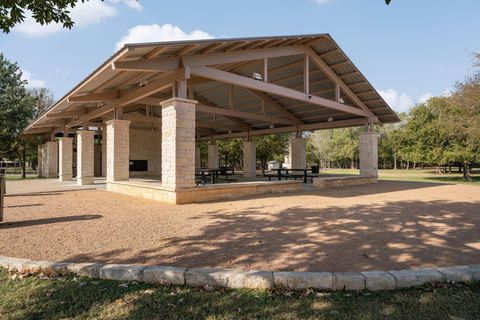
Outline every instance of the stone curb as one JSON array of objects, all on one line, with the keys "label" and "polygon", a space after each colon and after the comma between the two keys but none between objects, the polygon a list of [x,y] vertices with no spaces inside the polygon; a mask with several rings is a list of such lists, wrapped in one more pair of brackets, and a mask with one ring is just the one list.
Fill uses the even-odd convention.
[{"label": "stone curb", "polygon": [[463,282],[480,281],[480,265],[469,265],[446,267],[383,271],[349,272],[280,272],[215,268],[196,268],[188,269],[165,266],[145,266],[122,264],[79,263],[38,261],[18,258],[0,256],[0,267],[23,273],[41,273],[56,275],[64,275],[71,273],[92,278],[107,279],[125,281],[136,281],[197,287],[217,287],[230,288],[303,290],[309,288],[321,290],[337,291],[350,290],[356,291],[367,290],[374,291],[399,289],[416,287],[435,282]]}]

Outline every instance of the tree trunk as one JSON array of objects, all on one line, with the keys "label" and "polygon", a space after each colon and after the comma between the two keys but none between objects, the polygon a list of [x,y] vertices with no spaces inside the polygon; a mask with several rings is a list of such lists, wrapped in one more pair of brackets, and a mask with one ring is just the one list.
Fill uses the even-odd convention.
[{"label": "tree trunk", "polygon": [[463,165],[463,180],[466,181],[472,181],[470,174],[470,170],[469,166],[467,162],[464,162]]},{"label": "tree trunk", "polygon": [[25,143],[22,143],[22,159],[19,161],[21,161],[22,173],[22,179],[25,179],[26,177],[26,147]]},{"label": "tree trunk", "polygon": [[406,170],[408,170],[410,169],[410,161],[409,160],[407,161]]},{"label": "tree trunk", "polygon": [[393,156],[394,156],[394,170],[397,170],[397,153],[395,149]]},{"label": "tree trunk", "polygon": [[449,162],[449,166],[448,173],[450,173],[451,175],[452,171],[452,164],[453,163]]}]

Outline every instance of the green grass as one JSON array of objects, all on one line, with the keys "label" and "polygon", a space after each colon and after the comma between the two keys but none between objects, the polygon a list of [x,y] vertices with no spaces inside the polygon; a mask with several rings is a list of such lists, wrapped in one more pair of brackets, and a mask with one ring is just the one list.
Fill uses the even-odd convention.
[{"label": "green grass", "polygon": [[[22,180],[21,174],[10,174],[5,176],[7,181],[11,181]],[[38,179],[40,178],[36,175],[29,175],[27,174],[25,179]]]},{"label": "green grass", "polygon": [[[431,169],[426,169],[424,170],[420,169],[402,170],[404,169],[393,170],[379,170],[379,180],[386,180],[408,181],[425,182],[449,183],[458,184],[473,184],[480,185],[480,175],[477,173],[472,176],[472,182],[463,181],[463,177],[461,173],[453,172],[455,173],[437,173]],[[355,169],[329,169],[322,172],[328,174],[357,174],[360,172]]]},{"label": "green grass", "polygon": [[0,319],[253,319],[428,319],[480,319],[480,283],[465,285],[460,284],[446,286],[372,293],[320,293],[308,291],[298,293],[238,290],[221,290],[207,291],[199,289],[159,286],[137,283],[131,283],[70,277],[43,280],[36,276],[13,279],[6,270],[0,268]]}]

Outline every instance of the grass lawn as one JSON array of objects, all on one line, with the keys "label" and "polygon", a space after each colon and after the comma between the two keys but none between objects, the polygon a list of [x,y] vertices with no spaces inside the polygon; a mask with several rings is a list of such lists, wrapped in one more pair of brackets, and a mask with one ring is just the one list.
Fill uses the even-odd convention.
[{"label": "grass lawn", "polygon": [[[390,169],[388,170],[379,170],[379,180],[390,180],[409,181],[426,182],[449,183],[457,184],[458,183],[475,184],[480,185],[480,176],[478,172],[472,176],[473,182],[467,182],[463,181],[462,173],[451,173],[439,174],[431,169],[417,169],[405,170],[401,169],[395,170]],[[360,172],[355,169],[330,169],[322,172],[326,174],[357,174]]]},{"label": "grass lawn", "polygon": [[[19,174],[10,174],[5,176],[7,181],[18,180],[22,180],[21,175]],[[27,173],[26,178],[27,179],[38,179],[40,178],[36,175],[28,175]]]},{"label": "grass lawn", "polygon": [[0,319],[7,319],[247,319],[313,319],[317,318],[340,319],[480,319],[480,283],[465,285],[461,284],[444,286],[440,288],[427,288],[371,293],[319,293],[307,291],[301,293],[236,290],[215,290],[207,291],[198,289],[158,286],[143,284],[70,277],[66,278],[42,279],[38,276],[14,279],[5,269],[0,269]]}]

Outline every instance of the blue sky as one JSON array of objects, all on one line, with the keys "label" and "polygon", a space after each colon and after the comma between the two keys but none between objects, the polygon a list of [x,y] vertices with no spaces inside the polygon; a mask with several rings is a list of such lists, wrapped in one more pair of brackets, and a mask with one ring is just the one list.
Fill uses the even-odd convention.
[{"label": "blue sky", "polygon": [[198,1],[108,0],[103,2],[93,0],[74,9],[72,14],[77,23],[73,30],[63,30],[58,26],[40,27],[29,19],[8,34],[0,34],[0,49],[10,60],[18,62],[31,86],[47,86],[58,99],[112,54],[122,41],[139,42],[211,37],[215,38],[318,33],[330,33],[364,74],[398,112],[406,110],[412,105],[432,95],[439,95],[450,89],[456,80],[461,80],[473,70],[471,52],[480,52],[480,18],[480,0],[392,0],[391,6],[386,6],[383,0],[248,0],[239,1],[211,0]]}]

